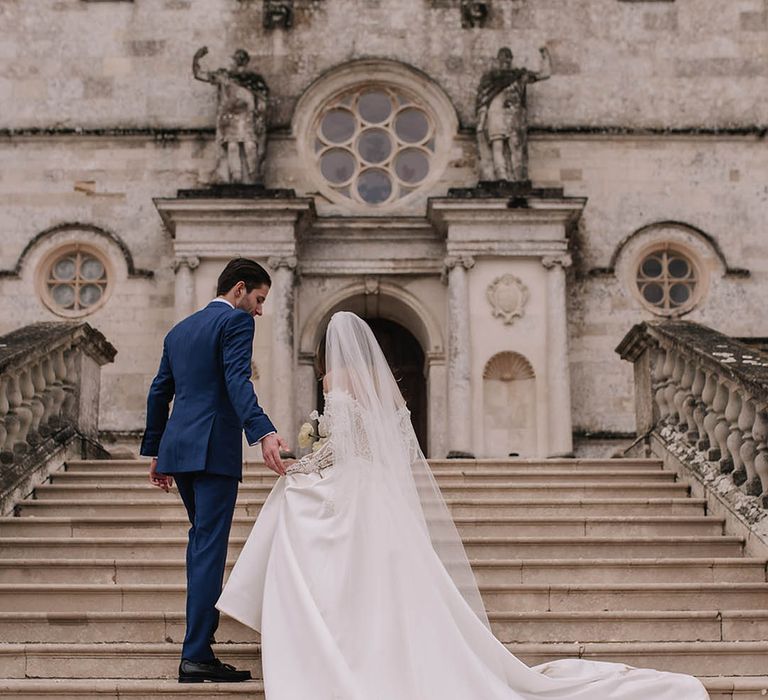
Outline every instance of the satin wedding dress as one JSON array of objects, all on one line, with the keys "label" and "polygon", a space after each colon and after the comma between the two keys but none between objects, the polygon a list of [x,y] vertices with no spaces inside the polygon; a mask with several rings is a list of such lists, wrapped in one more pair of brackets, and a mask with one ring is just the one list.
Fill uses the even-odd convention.
[{"label": "satin wedding dress", "polygon": [[319,451],[295,463],[287,476],[279,478],[265,503],[217,605],[222,612],[261,632],[263,673],[267,700],[580,700],[709,700],[703,685],[693,677],[612,663],[566,659],[529,667],[515,657],[493,636],[469,563],[440,491],[418,446],[402,396],[371,331],[361,319],[349,312],[338,312],[329,323],[326,345],[327,385],[325,417],[331,438]]}]

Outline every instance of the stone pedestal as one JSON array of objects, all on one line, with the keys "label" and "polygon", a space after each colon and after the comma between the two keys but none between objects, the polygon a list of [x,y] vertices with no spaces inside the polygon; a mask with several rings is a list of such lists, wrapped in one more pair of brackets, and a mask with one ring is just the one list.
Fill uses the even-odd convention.
[{"label": "stone pedestal", "polygon": [[[572,430],[566,309],[566,269],[569,265],[568,236],[585,205],[586,199],[563,197],[559,190],[536,190],[527,183],[517,183],[508,191],[490,186],[453,192],[451,197],[430,199],[428,217],[445,237],[447,258],[449,355],[447,387],[447,438],[450,450],[484,456],[562,456],[572,453]],[[495,406],[486,394],[492,390],[487,377],[498,381],[514,381],[519,378],[526,392],[527,405]],[[509,430],[509,444],[496,445],[507,421],[516,428]],[[532,436],[521,451],[519,434]],[[515,422],[531,420],[536,424],[517,426]],[[508,376],[499,367],[509,365]]]}]

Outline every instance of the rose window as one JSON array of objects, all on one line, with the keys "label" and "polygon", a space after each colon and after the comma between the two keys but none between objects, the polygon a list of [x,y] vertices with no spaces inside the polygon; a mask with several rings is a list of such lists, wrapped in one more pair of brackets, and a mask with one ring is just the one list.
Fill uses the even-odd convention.
[{"label": "rose window", "polygon": [[399,200],[415,190],[429,175],[435,148],[434,123],[427,111],[415,101],[399,90],[378,87],[359,89],[342,95],[327,105],[320,115],[315,136],[315,152],[319,169],[327,185],[344,197],[369,205],[380,205]]},{"label": "rose window", "polygon": [[53,257],[45,272],[44,283],[44,299],[49,308],[62,315],[73,316],[85,315],[100,306],[105,297],[108,284],[106,264],[94,254],[78,247],[74,247]]},{"label": "rose window", "polygon": [[694,305],[697,280],[696,270],[690,258],[675,250],[667,248],[651,252],[642,259],[637,270],[637,286],[642,298],[655,312],[665,315],[673,315],[690,309]]}]

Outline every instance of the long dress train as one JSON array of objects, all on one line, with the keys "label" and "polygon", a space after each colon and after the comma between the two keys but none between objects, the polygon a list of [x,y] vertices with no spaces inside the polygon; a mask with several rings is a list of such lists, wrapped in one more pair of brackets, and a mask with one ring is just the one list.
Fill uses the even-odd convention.
[{"label": "long dress train", "polygon": [[331,440],[314,455],[299,461],[288,475],[279,478],[264,505],[216,607],[261,633],[263,671],[267,700],[585,700],[709,700],[705,688],[695,677],[604,662],[568,658],[529,668],[493,636],[461,540],[414,435],[403,399],[371,331],[355,315],[340,311],[330,321],[326,346],[330,389],[325,407]]}]

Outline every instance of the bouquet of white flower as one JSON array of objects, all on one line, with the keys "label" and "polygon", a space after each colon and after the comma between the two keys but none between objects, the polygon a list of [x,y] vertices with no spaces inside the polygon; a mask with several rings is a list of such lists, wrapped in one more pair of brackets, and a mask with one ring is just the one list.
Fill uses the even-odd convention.
[{"label": "bouquet of white flower", "polygon": [[309,415],[310,420],[316,423],[316,429],[313,423],[307,422],[303,423],[298,434],[298,444],[303,449],[311,447],[313,452],[317,451],[328,441],[329,437],[325,416],[315,410]]}]

